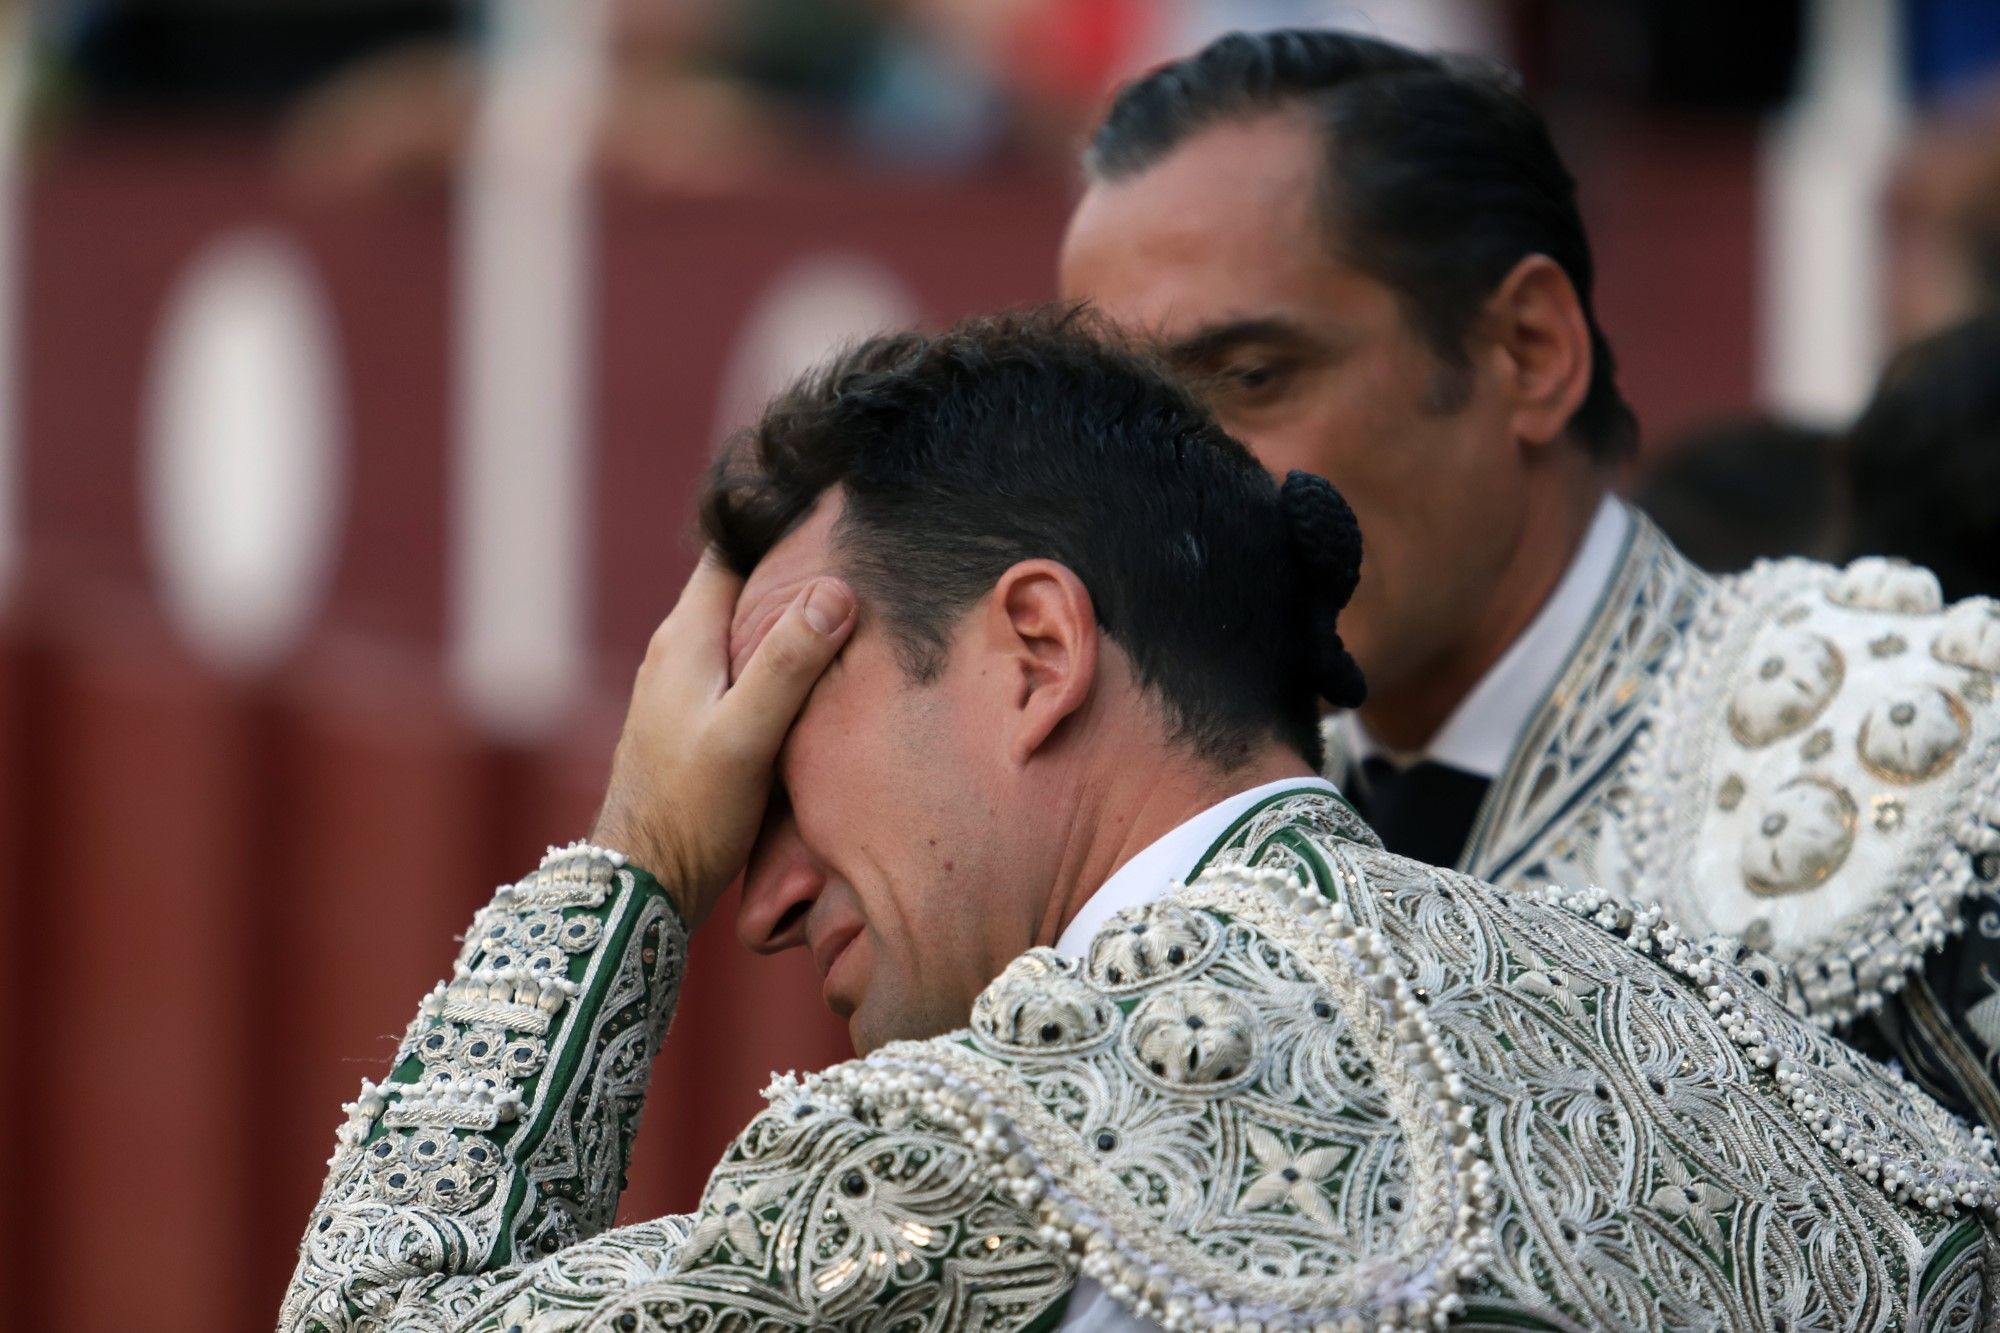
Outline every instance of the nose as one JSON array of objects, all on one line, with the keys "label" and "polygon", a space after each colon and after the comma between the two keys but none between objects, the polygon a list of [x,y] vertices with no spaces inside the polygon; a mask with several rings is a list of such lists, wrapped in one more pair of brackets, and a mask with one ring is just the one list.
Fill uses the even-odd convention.
[{"label": "nose", "polygon": [[768,954],[806,945],[805,918],[827,882],[807,848],[789,811],[778,809],[775,801],[746,869],[736,926],[739,941],[751,951]]}]

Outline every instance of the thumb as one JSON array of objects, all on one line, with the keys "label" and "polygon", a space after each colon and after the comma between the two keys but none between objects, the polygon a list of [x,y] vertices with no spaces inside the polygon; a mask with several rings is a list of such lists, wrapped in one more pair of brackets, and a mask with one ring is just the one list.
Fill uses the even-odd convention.
[{"label": "thumb", "polygon": [[850,636],[855,623],[856,599],[846,584],[835,578],[819,578],[806,587],[764,637],[718,705],[718,720],[728,737],[728,749],[739,762],[765,768],[774,763],[786,735],[823,672]]}]

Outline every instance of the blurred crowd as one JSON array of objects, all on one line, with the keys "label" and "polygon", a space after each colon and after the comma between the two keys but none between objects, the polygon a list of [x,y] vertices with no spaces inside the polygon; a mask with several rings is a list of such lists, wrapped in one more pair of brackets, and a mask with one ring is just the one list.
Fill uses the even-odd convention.
[{"label": "blurred crowd", "polygon": [[[1341,25],[1414,46],[1498,57],[1520,68],[1532,89],[1548,98],[1700,114],[1750,114],[1779,105],[1794,89],[1809,0],[1773,0],[1747,9],[1711,0],[1078,0],[601,0],[563,9],[568,23],[605,24],[601,150],[604,167],[631,180],[677,189],[734,183],[838,153],[849,163],[947,175],[1018,163],[1070,171],[1080,138],[1114,84],[1233,29]],[[437,178],[465,137],[480,60],[506,39],[506,11],[523,0],[295,0],[268,6],[236,0],[33,0],[44,65],[43,109],[111,115],[248,114],[271,119],[303,179],[328,188],[379,187]]]},{"label": "blurred crowd", "polygon": [[1660,448],[1635,497],[1691,557],[1717,573],[1742,569],[1759,557],[1798,555],[1833,561],[1871,553],[1899,556],[1935,570],[1948,598],[2000,594],[2000,87],[1982,79],[1923,109],[1895,164],[1883,202],[1885,245],[1882,302],[1890,357],[1869,403],[1854,421],[1827,426],[1756,416],[1714,423]]},{"label": "blurred crowd", "polygon": [[[721,187],[838,152],[857,161],[932,174],[1066,158],[1104,90],[1116,79],[1233,26],[1311,22],[1340,7],[1321,0],[609,0],[601,152],[604,167],[630,180],[675,189]],[[433,180],[447,168],[467,130],[480,48],[493,39],[495,6],[464,0],[364,0],[260,6],[194,0],[169,7],[109,0],[53,0],[45,25],[55,94],[98,110],[262,112],[276,119],[294,166],[318,187],[373,188]]]},{"label": "blurred crowd", "polygon": [[[1787,0],[1746,7],[1700,1],[1402,0],[1394,7],[1315,0],[607,0],[597,167],[628,185],[676,192],[723,190],[824,164],[945,175],[1014,167],[1068,173],[1080,135],[1114,82],[1227,29],[1355,20],[1410,43],[1505,55],[1545,101],[1603,98],[1694,115],[1771,112],[1793,94],[1812,5]],[[1744,416],[1651,444],[1632,491],[1690,555],[1721,572],[1773,555],[1903,554],[1938,569],[1949,597],[2000,590],[2000,557],[1987,537],[2000,529],[2000,224],[2000,85],[1991,76],[2000,20],[1975,0],[1910,0],[1902,6],[1913,119],[1881,203],[1883,344],[1893,353],[1873,403],[1851,424]],[[192,0],[169,6],[126,0],[39,0],[35,107],[40,116],[251,116],[270,126],[290,180],[305,190],[336,195],[444,187],[470,136],[481,59],[505,0],[301,0],[280,6]]]}]

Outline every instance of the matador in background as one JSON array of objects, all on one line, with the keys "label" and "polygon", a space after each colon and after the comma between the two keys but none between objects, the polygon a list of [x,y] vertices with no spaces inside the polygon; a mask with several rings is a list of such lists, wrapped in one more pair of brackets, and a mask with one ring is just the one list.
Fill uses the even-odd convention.
[{"label": "matador in background", "polygon": [[[1069,311],[864,341],[781,397],[721,458],[703,502],[713,548],[648,647],[591,841],[558,850],[476,915],[451,974],[421,1004],[386,1077],[350,1106],[281,1316],[293,1330],[850,1330],[1110,1333],[1134,1330],[1975,1330],[2000,1316],[2000,1189],[1991,1137],[1783,1006],[1777,977],[1600,891],[1513,892],[1388,852],[1323,777],[1319,703],[1356,704],[1365,686],[1338,628],[1362,565],[1356,520],[1330,482],[1298,471],[1277,483],[1171,374]],[[688,936],[741,874],[737,934],[756,949],[808,948],[863,1058],[807,1077],[784,1077],[712,1173],[697,1212],[609,1230],[653,1057],[679,997]],[[707,1095],[700,1083],[653,1089],[656,1100]]]},{"label": "matador in background", "polygon": [[1124,88],[1096,132],[1061,259],[1061,287],[1155,344],[1275,475],[1296,467],[1331,478],[1354,505],[1368,538],[1368,570],[1342,623],[1371,685],[1367,703],[1328,724],[1328,771],[1390,849],[1515,889],[1590,883],[1664,910],[1686,930],[1730,934],[1793,972],[1797,1011],[1905,1070],[1957,1112],[2000,1128],[2000,828],[2000,607],[1982,599],[1946,606],[1927,571],[1875,557],[1841,569],[1790,559],[1717,580],[1692,567],[1644,517],[1612,497],[1609,477],[1637,440],[1592,303],[1592,262],[1571,179],[1540,117],[1500,70],[1345,33],[1292,31],[1229,36]]}]

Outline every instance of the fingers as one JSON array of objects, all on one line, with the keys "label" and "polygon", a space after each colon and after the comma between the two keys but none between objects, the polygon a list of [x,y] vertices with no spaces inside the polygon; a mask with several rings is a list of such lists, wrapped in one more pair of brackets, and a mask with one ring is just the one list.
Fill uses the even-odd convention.
[{"label": "fingers", "polygon": [[766,635],[720,703],[720,722],[729,737],[729,750],[739,763],[757,766],[760,771],[774,762],[788,731],[820,677],[854,629],[856,604],[852,591],[837,578],[820,578],[805,587]]},{"label": "fingers", "polygon": [[725,565],[712,547],[704,551],[685,585],[673,610],[654,634],[655,642],[669,634],[694,636],[726,643],[728,626],[744,581]]}]

